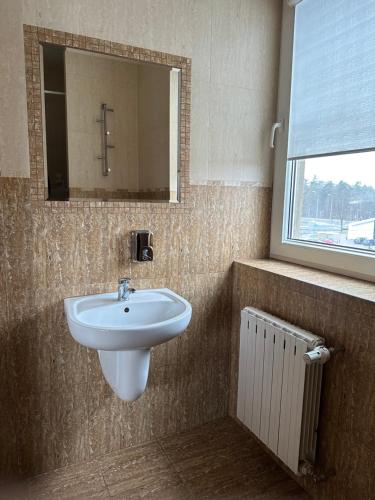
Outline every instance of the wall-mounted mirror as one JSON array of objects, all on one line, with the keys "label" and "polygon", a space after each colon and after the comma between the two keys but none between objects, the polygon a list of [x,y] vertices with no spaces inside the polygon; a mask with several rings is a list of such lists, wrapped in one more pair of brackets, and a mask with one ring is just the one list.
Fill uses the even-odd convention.
[{"label": "wall-mounted mirror", "polygon": [[149,63],[57,45],[40,44],[41,82],[43,100],[45,184],[48,188],[47,200],[76,200],[84,199],[107,200],[126,200],[179,201],[179,105],[181,70],[166,65]]}]

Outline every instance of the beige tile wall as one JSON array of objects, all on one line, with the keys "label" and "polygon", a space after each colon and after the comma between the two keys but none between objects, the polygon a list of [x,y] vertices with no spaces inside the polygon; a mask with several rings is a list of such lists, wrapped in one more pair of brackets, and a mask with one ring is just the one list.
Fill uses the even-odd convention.
[{"label": "beige tile wall", "polygon": [[[270,203],[270,186],[271,158],[269,151],[258,146],[273,119],[274,83],[276,79],[280,8],[280,0],[256,0],[112,1],[104,9],[102,0],[85,0],[64,2],[47,0],[5,0],[1,5],[1,71],[0,94],[3,117],[0,124],[0,247],[0,368],[0,460],[2,473],[20,472],[30,474],[68,464],[82,462],[106,452],[194,426],[227,413],[229,378],[231,304],[231,262],[238,257],[262,257],[268,254]],[[22,22],[122,42],[193,58],[191,149],[191,182],[189,208],[182,210],[160,210],[149,204],[138,205],[131,212],[119,206],[58,208],[32,207],[30,197]],[[70,295],[114,290],[119,276],[131,275],[135,287],[169,286],[192,302],[193,318],[188,330],[178,339],[153,350],[149,388],[139,401],[125,404],[115,397],[103,380],[96,354],[81,347],[69,336],[63,314],[63,298]],[[148,227],[155,235],[155,262],[147,265],[130,264],[129,231]],[[238,185],[242,180],[259,186]]]},{"label": "beige tile wall", "polygon": [[266,146],[270,125],[275,118],[274,111],[280,28],[280,0],[185,0],[181,1],[111,0],[108,5],[101,0],[86,0],[61,2],[57,0],[2,0],[0,20],[0,71],[8,77],[0,79],[0,102],[2,113],[0,128],[0,169],[3,176],[29,176],[27,140],[27,127],[22,24],[35,25],[105,39],[192,58],[192,123],[191,146],[191,180],[195,183],[205,183],[209,180],[224,180],[228,182],[249,181],[270,186],[272,161],[271,152]]},{"label": "beige tile wall", "polygon": [[[226,414],[228,406],[231,300],[231,262],[238,256],[259,257],[267,255],[271,191],[267,188],[204,186],[192,186],[194,208],[189,212],[167,212],[140,208],[138,212],[127,213],[122,209],[78,209],[62,212],[57,209],[31,208],[28,179],[0,178],[1,267],[2,285],[0,289],[0,400],[0,469],[32,474],[72,463],[83,462],[107,452],[185,429]],[[67,296],[115,290],[118,276],[131,275],[135,288],[168,286],[192,302],[193,314],[191,325],[180,338],[153,349],[149,383],[145,394],[135,403],[121,402],[112,392],[103,379],[96,353],[79,346],[69,335],[63,311],[63,298]],[[141,228],[150,228],[154,233],[155,261],[151,264],[130,264],[129,232]]]},{"label": "beige tile wall", "polygon": [[311,479],[299,480],[315,500],[350,500],[355,498],[374,499],[375,485],[374,465],[375,461],[375,363],[373,354],[375,347],[375,285],[293,265],[274,261],[252,263],[235,263],[233,282],[232,356],[231,369],[230,414],[236,415],[240,309],[246,306],[256,307],[324,337],[328,346],[344,347],[346,352],[337,354],[325,366],[319,431],[317,461],[318,471],[329,474],[328,480],[315,485]]}]

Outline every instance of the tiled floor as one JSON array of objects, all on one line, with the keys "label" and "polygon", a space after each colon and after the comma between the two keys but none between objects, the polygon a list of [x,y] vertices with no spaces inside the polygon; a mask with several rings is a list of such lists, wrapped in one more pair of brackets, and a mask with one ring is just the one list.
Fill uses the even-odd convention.
[{"label": "tiled floor", "polygon": [[[204,425],[191,431],[165,438],[143,445],[111,453],[93,462],[80,466],[71,466],[35,477],[28,482],[26,495],[22,495],[28,499],[77,499],[112,498],[128,500],[142,498],[164,500],[210,499],[246,499],[267,500],[282,499],[305,500],[309,498],[292,479],[288,477],[245,431],[230,418],[225,418]],[[9,499],[20,497],[21,493],[14,490],[9,495]]]}]

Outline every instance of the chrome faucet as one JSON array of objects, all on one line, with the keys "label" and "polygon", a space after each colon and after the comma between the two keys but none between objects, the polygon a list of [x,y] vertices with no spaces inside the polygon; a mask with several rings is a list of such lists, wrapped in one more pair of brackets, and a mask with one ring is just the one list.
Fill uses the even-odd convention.
[{"label": "chrome faucet", "polygon": [[118,282],[118,301],[128,301],[130,298],[130,294],[135,293],[136,290],[134,288],[130,288],[129,286],[130,278],[120,278]]}]

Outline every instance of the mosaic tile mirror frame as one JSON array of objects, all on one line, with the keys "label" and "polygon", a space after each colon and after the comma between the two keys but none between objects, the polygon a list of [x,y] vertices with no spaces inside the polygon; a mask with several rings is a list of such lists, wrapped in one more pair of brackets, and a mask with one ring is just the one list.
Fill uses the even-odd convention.
[{"label": "mosaic tile mirror frame", "polygon": [[[28,125],[30,168],[31,194],[31,201],[33,206],[38,207],[70,208],[81,207],[126,208],[130,210],[136,210],[147,205],[162,210],[176,210],[189,208],[189,164],[191,89],[191,59],[184,57],[90,37],[28,25],[24,25],[24,32]],[[153,200],[113,200],[108,201],[89,198],[74,199],[53,201],[48,199],[48,187],[46,179],[46,165],[44,148],[43,115],[43,85],[41,73],[41,49],[42,44],[48,44],[119,57],[134,62],[141,62],[157,64],[180,69],[179,116],[179,156],[178,160],[179,168],[179,203],[171,203],[167,201]]]}]

